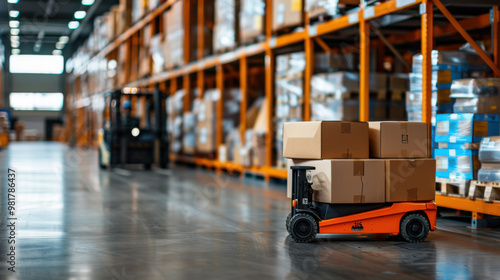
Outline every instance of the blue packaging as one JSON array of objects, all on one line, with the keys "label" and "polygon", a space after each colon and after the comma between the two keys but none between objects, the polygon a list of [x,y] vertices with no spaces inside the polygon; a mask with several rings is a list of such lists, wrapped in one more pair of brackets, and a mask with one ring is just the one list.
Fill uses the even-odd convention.
[{"label": "blue packaging", "polygon": [[438,114],[436,117],[436,133],[435,142],[462,143],[475,143],[480,142],[483,137],[499,135],[499,115],[495,114],[484,114],[462,113],[458,113],[454,114]]},{"label": "blue packaging", "polygon": [[458,179],[465,179],[470,180],[477,179],[478,170],[481,165],[478,158],[478,150],[456,149],[435,149],[434,154],[436,161],[436,176],[441,178]]}]

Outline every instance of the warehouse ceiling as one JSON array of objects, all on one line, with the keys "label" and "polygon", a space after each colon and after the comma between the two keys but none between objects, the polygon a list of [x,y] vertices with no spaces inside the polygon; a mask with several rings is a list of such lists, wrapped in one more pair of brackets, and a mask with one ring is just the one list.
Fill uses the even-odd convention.
[{"label": "warehouse ceiling", "polygon": [[5,44],[8,52],[10,48],[17,49],[23,54],[49,54],[58,53],[60,48],[66,55],[70,55],[89,35],[93,28],[93,22],[95,17],[101,15],[109,10],[111,6],[118,4],[119,0],[0,0],[0,33],[3,42],[11,42]]}]

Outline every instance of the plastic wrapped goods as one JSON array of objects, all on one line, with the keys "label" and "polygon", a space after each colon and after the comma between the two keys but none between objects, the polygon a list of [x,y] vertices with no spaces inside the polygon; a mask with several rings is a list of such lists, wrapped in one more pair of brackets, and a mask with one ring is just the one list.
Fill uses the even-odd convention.
[{"label": "plastic wrapped goods", "polygon": [[436,160],[436,176],[441,178],[458,179],[477,179],[477,172],[481,165],[478,158],[478,150],[456,149],[435,149],[434,153]]},{"label": "plastic wrapped goods", "polygon": [[490,78],[486,79],[464,79],[453,81],[451,88],[451,97],[456,99],[454,106],[454,111],[457,112],[471,113],[498,114],[500,113],[500,79],[496,78]]},{"label": "plastic wrapped goods", "polygon": [[480,181],[489,182],[495,182],[500,183],[500,164],[498,163],[483,163],[480,170],[478,172],[478,178],[476,178]]},{"label": "plastic wrapped goods", "polygon": [[479,151],[479,160],[483,163],[500,163],[500,136],[492,137],[485,137],[482,139]]},{"label": "plastic wrapped goods", "polygon": [[265,1],[261,0],[241,0],[241,10],[239,15],[240,17],[240,37],[243,42],[249,41],[264,34],[265,8]]},{"label": "plastic wrapped goods", "polygon": [[499,134],[499,115],[491,114],[481,114],[460,113],[456,114],[437,114],[436,134],[435,138],[436,142],[461,143],[477,143],[481,141],[484,136],[495,136]]},{"label": "plastic wrapped goods", "polygon": [[236,4],[240,1],[232,0],[215,0],[215,18],[213,39],[213,46],[215,51],[220,51],[227,48],[231,48],[235,47],[238,39],[238,16],[239,6]]},{"label": "plastic wrapped goods", "polygon": [[[434,71],[440,68],[444,71],[446,67],[449,70],[453,69],[458,70],[468,70],[467,68],[482,67],[486,69],[488,68],[484,61],[477,53],[465,51],[441,51],[433,50],[431,53],[431,62]],[[413,72],[422,72],[422,54],[418,54],[413,56],[413,60],[412,69]],[[465,69],[461,67],[457,65],[462,65]]]}]

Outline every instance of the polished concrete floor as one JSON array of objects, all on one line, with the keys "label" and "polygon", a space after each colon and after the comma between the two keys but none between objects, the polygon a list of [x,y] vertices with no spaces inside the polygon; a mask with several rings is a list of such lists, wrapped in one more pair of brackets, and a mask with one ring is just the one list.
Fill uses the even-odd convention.
[{"label": "polished concrete floor", "polygon": [[[158,171],[148,172],[133,168],[126,170],[98,171],[96,153],[83,150],[72,150],[58,143],[17,143],[0,152],[0,207],[1,211],[0,268],[0,279],[324,279],[328,278],[337,279],[498,279],[500,271],[500,231],[494,230],[476,232],[466,228],[467,222],[439,218],[438,229],[423,244],[408,244],[398,239],[381,236],[331,236],[319,238],[313,244],[296,244],[288,236],[283,224],[290,208],[283,185],[264,184],[260,180],[214,174],[200,169],[173,168],[170,173]],[[16,273],[8,271],[7,256],[8,250],[7,173],[9,167],[16,171]]]}]

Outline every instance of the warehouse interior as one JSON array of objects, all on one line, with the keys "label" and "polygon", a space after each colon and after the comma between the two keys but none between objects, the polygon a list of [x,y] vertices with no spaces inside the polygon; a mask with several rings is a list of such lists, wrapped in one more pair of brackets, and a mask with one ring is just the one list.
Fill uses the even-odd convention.
[{"label": "warehouse interior", "polygon": [[0,231],[1,279],[231,279],[238,278],[293,279],[479,279],[496,279],[500,269],[495,258],[500,257],[500,27],[500,0],[221,0],[0,0]]}]

